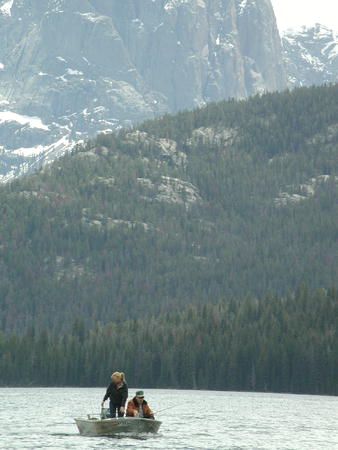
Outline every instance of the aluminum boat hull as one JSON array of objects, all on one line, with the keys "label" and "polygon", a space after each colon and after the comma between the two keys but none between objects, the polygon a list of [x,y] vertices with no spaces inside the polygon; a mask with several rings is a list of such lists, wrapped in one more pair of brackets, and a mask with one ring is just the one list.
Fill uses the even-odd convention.
[{"label": "aluminum boat hull", "polygon": [[77,418],[75,421],[81,435],[86,436],[113,436],[121,434],[130,434],[157,433],[161,425],[161,422],[156,420],[139,418],[130,418],[108,419],[101,419],[91,418],[85,419]]}]

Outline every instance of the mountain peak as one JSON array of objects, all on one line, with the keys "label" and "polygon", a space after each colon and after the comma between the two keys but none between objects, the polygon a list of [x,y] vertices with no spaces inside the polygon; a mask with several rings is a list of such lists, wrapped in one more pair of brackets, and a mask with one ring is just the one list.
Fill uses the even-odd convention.
[{"label": "mountain peak", "polygon": [[[3,43],[0,49],[0,109],[26,117],[37,117],[49,127],[49,133],[27,127],[15,121],[0,122],[0,131],[6,152],[6,165],[1,167],[0,176],[18,165],[17,173],[21,173],[20,167],[34,166],[36,159],[16,158],[23,148],[50,148],[64,137],[70,142],[88,138],[100,132],[104,132],[170,112],[194,108],[209,102],[233,97],[242,98],[257,93],[282,89],[286,87],[279,33],[270,1],[238,0],[64,0],[51,0],[43,2],[39,0],[0,0],[2,15],[11,16],[11,20],[1,20],[0,38]],[[43,154],[39,151],[39,165],[43,160]]]},{"label": "mountain peak", "polygon": [[297,29],[291,29],[286,31],[283,35],[282,39],[284,50],[284,56],[285,62],[289,76],[289,84],[292,86],[304,86],[327,83],[333,83],[337,81],[338,65],[338,38],[335,32],[324,25],[318,23],[311,26],[304,26]]},{"label": "mountain peak", "polygon": [[335,34],[333,30],[330,28],[320,23],[316,23],[314,24],[309,26],[304,25],[296,28],[290,28],[286,29],[283,33],[283,36],[309,36],[311,35],[319,39],[320,39],[333,36]]}]

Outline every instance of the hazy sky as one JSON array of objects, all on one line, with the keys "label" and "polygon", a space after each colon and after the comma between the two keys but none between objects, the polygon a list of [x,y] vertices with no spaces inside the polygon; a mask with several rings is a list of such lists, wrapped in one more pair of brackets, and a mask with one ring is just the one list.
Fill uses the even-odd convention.
[{"label": "hazy sky", "polygon": [[317,22],[332,28],[338,32],[338,0],[272,0],[280,30],[283,30],[289,27],[296,27],[302,25],[312,25]]}]

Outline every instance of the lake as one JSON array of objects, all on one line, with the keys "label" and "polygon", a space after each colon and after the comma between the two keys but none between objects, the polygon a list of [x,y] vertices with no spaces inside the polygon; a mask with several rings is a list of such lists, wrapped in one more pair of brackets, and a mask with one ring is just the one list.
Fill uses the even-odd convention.
[{"label": "lake", "polygon": [[[331,450],[338,449],[338,398],[329,397],[200,391],[146,390],[146,397],[154,411],[174,405],[178,406],[158,414],[156,418],[163,421],[160,434],[142,439],[122,438],[89,438],[80,436],[72,418],[99,412],[101,400],[105,390],[97,388],[2,388],[0,392],[0,450],[29,449],[70,449],[74,450],[99,449],[184,449],[261,450],[265,449],[292,450]],[[130,389],[131,395],[135,389]]]}]

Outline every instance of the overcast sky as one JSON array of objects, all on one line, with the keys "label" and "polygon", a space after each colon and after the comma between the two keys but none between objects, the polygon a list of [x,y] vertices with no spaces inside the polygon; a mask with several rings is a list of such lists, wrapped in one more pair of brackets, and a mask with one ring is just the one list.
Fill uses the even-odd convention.
[{"label": "overcast sky", "polygon": [[317,22],[332,28],[338,32],[338,0],[272,0],[280,30],[284,30],[290,27],[294,28],[303,25],[312,25]]}]

